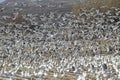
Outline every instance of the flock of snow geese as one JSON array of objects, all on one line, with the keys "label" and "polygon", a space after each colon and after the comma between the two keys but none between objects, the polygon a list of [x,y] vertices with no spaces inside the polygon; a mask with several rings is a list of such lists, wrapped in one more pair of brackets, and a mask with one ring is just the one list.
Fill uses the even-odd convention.
[{"label": "flock of snow geese", "polygon": [[26,24],[22,25],[23,24],[16,24],[10,23],[3,25],[0,26],[0,79],[11,80],[119,80],[120,78],[120,23],[120,9],[118,8],[114,8],[114,7],[109,10],[105,12],[100,12],[100,11],[93,8],[91,10],[87,10],[83,9],[83,11],[76,16],[76,15],[72,14],[72,12],[68,13],[63,13],[51,12],[48,14],[39,15],[35,15],[29,14],[23,17],[27,20],[30,21],[30,25]]}]

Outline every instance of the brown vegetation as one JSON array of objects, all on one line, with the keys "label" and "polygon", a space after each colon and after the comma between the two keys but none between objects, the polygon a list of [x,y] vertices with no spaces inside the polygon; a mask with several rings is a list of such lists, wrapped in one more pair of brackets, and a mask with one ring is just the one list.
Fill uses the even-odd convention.
[{"label": "brown vegetation", "polygon": [[87,10],[92,8],[99,9],[101,11],[106,11],[112,7],[115,7],[120,8],[120,0],[89,0],[85,3],[74,4],[73,7],[73,12],[76,13],[80,12],[82,9],[87,9]]},{"label": "brown vegetation", "polygon": [[26,22],[26,21],[21,14],[18,14],[13,21],[15,24],[21,24],[25,22]]}]

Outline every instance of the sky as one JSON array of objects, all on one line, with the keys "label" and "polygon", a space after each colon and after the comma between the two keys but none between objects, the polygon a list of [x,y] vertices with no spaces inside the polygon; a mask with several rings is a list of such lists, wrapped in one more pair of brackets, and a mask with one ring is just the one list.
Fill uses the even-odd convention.
[{"label": "sky", "polygon": [[6,0],[0,0],[0,3],[4,1]]}]

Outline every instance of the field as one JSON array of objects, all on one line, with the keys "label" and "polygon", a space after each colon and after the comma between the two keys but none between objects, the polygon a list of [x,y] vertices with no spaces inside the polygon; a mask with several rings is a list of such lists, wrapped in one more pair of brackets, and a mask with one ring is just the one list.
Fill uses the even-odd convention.
[{"label": "field", "polygon": [[[119,5],[119,1],[115,0],[116,7],[114,4],[107,3],[108,7],[101,8],[97,7],[99,6],[103,7],[106,3],[102,4],[101,1],[93,0],[93,2],[90,2],[83,5],[77,4],[76,3],[72,4],[72,0],[70,2],[64,1],[57,1],[49,0],[51,1],[31,2],[20,2],[14,3],[14,0],[8,3],[6,2],[0,5],[0,62],[0,80],[119,80],[120,78],[120,59],[119,61],[120,55],[120,9],[117,5],[117,1]],[[109,1],[112,3],[112,0]],[[94,3],[99,2],[96,4]],[[88,6],[91,5],[93,6]]]}]

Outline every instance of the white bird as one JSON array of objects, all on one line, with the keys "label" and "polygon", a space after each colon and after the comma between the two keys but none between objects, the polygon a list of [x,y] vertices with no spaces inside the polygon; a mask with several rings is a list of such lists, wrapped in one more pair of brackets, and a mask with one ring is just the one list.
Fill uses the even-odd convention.
[{"label": "white bird", "polygon": [[59,76],[57,75],[59,74],[55,73],[54,72],[53,77],[57,78]]},{"label": "white bird", "polygon": [[84,79],[86,78],[81,75],[79,75],[77,79],[78,80],[86,80]]}]

